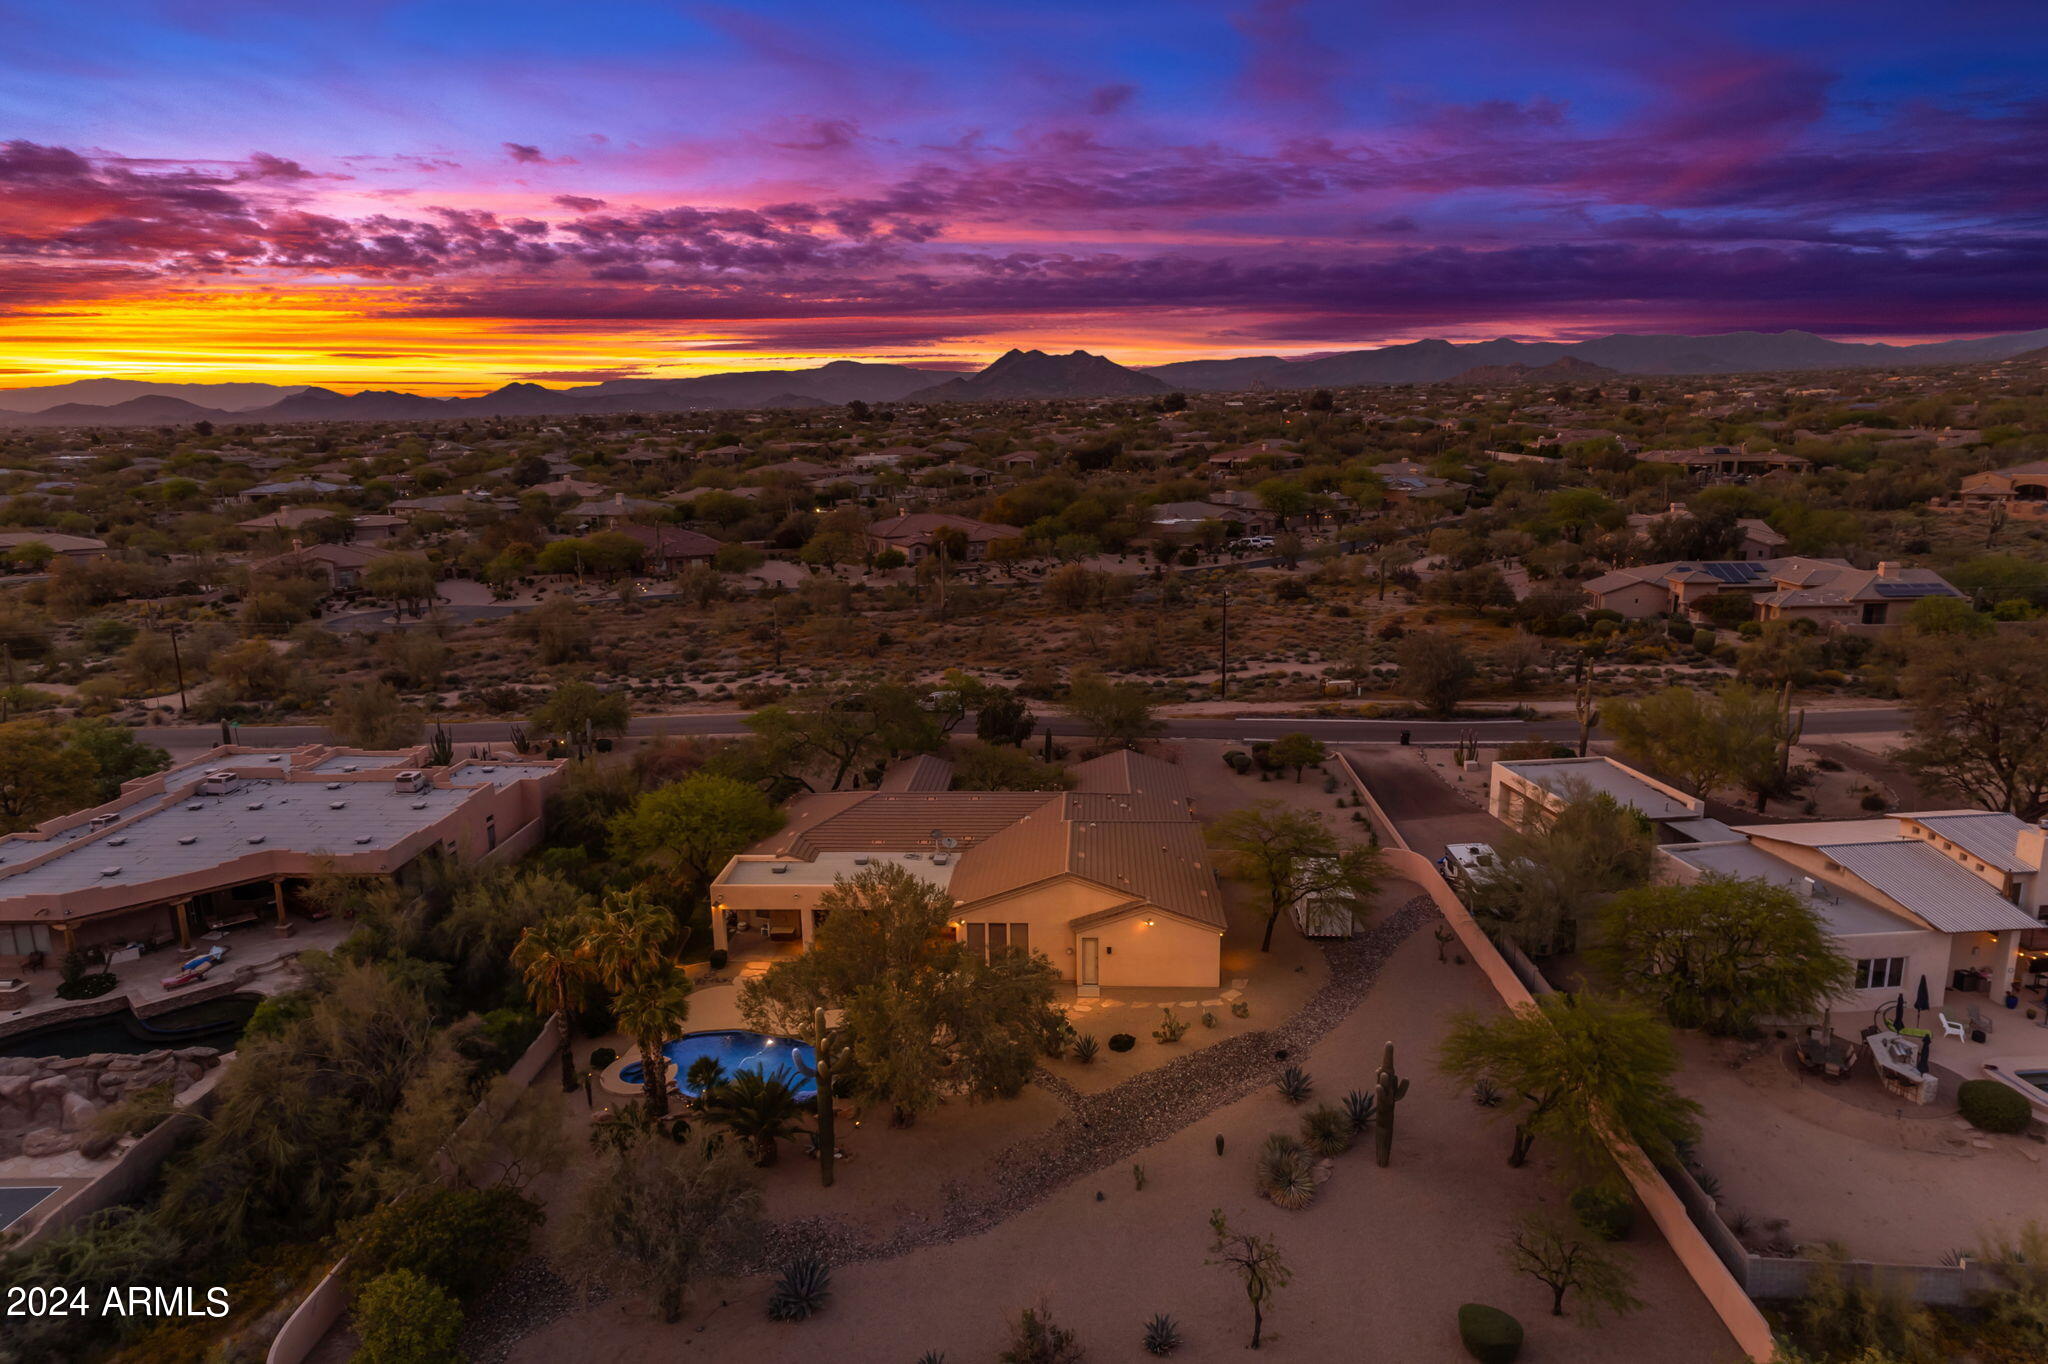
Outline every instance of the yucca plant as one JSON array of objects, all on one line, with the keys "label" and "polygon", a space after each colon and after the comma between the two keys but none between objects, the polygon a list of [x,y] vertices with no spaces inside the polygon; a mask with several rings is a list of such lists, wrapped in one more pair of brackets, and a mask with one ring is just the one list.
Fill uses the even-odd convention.
[{"label": "yucca plant", "polygon": [[1352,1146],[1355,1134],[1350,1119],[1345,1112],[1326,1103],[1304,1115],[1300,1124],[1301,1139],[1305,1145],[1319,1156],[1332,1157],[1342,1154]]},{"label": "yucca plant", "polygon": [[1178,1349],[1182,1341],[1177,1325],[1169,1314],[1156,1314],[1146,1323],[1142,1345],[1148,1353],[1155,1356],[1168,1356]]},{"label": "yucca plant", "polygon": [[1491,1080],[1481,1079],[1475,1083],[1472,1096],[1474,1103],[1483,1108],[1493,1108],[1500,1105],[1503,1097],[1497,1086]]},{"label": "yucca plant", "polygon": [[804,1321],[823,1308],[829,1296],[830,1269],[822,1257],[813,1253],[799,1257],[784,1268],[768,1300],[768,1314],[771,1320],[782,1322]]},{"label": "yucca plant", "polygon": [[1372,1124],[1376,1112],[1377,1100],[1375,1095],[1355,1090],[1344,1095],[1343,1106],[1354,1135],[1362,1133]]},{"label": "yucca plant", "polygon": [[1313,1094],[1312,1078],[1298,1065],[1289,1065],[1281,1072],[1276,1081],[1276,1087],[1283,1098],[1291,1104],[1302,1104]]},{"label": "yucca plant", "polygon": [[1092,1063],[1099,1051],[1099,1045],[1096,1038],[1091,1034],[1082,1034],[1073,1043],[1072,1052],[1075,1059],[1083,1065]]},{"label": "yucca plant", "polygon": [[1255,1159],[1255,1179],[1258,1192],[1276,1205],[1287,1210],[1303,1210],[1313,1202],[1318,1191],[1314,1158],[1302,1144],[1288,1133],[1274,1133],[1267,1138]]},{"label": "yucca plant", "polygon": [[928,1350],[919,1356],[915,1364],[945,1364],[946,1357],[942,1351]]}]

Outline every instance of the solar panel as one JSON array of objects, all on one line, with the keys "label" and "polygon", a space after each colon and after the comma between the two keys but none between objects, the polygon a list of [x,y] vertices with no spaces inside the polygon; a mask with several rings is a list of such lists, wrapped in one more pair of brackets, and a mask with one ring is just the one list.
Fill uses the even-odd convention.
[{"label": "solar panel", "polygon": [[1946,584],[1930,582],[1918,583],[1880,582],[1872,585],[1879,597],[1895,599],[1911,599],[1932,596],[1943,596],[1956,595]]},{"label": "solar panel", "polygon": [[1761,574],[1760,568],[1754,564],[1742,562],[1709,562],[1702,565],[1705,571],[1720,581],[1732,584],[1745,584],[1755,581]]}]

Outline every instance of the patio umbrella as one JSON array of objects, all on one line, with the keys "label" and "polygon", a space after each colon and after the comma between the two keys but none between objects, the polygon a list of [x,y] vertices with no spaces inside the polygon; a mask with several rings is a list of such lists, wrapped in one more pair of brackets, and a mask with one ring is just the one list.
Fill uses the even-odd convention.
[{"label": "patio umbrella", "polygon": [[1905,1007],[1905,998],[1902,992],[1897,997],[1894,1008],[1892,1026],[1894,1031],[1903,1030],[1903,1018]]},{"label": "patio umbrella", "polygon": [[1923,1076],[1930,1072],[1931,1034],[1923,1035],[1920,1041],[1920,1053],[1918,1061],[1918,1069]]},{"label": "patio umbrella", "polygon": [[1928,985],[1926,976],[1922,974],[1919,980],[1914,1005],[1916,1017],[1916,1026],[1920,1021],[1920,1016],[1930,1006]]}]

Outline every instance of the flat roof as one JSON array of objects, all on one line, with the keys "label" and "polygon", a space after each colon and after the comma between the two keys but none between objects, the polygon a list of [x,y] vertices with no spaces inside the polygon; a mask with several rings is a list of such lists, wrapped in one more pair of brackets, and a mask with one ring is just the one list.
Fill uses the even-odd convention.
[{"label": "flat roof", "polygon": [[1602,757],[1508,761],[1498,765],[1558,796],[1570,797],[1577,786],[1591,793],[1606,794],[1622,804],[1630,806],[1654,821],[1699,818],[1698,812],[1627,769]]},{"label": "flat roof", "polygon": [[[1796,865],[1773,856],[1745,840],[1739,841],[1665,846],[1659,851],[1706,874],[1746,879],[1759,879],[1794,890],[1807,899],[1833,933],[1844,936],[1921,930],[1919,925],[1897,913],[1842,888],[1812,877]],[[1807,879],[1817,880],[1821,893],[1808,896],[1806,886]]]},{"label": "flat roof", "polygon": [[[915,853],[859,853],[840,851],[819,853],[813,860],[753,860],[742,858],[731,862],[718,880],[721,885],[769,886],[779,884],[827,887],[843,876],[850,878],[877,865],[897,864],[918,878],[943,890],[949,886],[960,859],[955,855],[942,864],[935,864],[929,856]],[[787,869],[781,872],[773,870],[778,867]]]}]

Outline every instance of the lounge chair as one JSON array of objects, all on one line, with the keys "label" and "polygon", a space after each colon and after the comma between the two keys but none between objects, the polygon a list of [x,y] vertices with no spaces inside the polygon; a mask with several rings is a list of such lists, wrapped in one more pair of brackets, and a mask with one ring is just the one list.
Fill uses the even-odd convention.
[{"label": "lounge chair", "polygon": [[1944,1011],[1938,1013],[1944,1036],[1952,1036],[1960,1040],[1968,1040],[1968,1031],[1964,1026],[1949,1019]]},{"label": "lounge chair", "polygon": [[1993,1034],[1994,1028],[1993,1020],[1978,1009],[1976,1005],[1972,1004],[1968,1006],[1969,1025],[1973,1031],[1981,1031],[1987,1038]]}]

